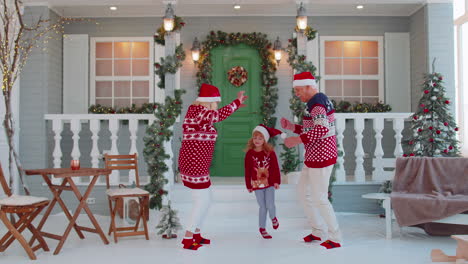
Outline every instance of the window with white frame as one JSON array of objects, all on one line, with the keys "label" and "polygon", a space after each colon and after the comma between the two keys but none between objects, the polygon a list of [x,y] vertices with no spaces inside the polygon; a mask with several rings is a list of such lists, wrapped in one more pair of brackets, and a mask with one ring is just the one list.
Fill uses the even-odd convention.
[{"label": "window with white frame", "polygon": [[143,38],[93,38],[91,41],[91,100],[91,104],[99,104],[118,108],[123,107],[130,107],[133,103],[138,107],[144,103],[153,102],[153,85],[154,81],[153,66],[154,62],[153,55],[154,51],[152,38],[141,37]]},{"label": "window with white frame", "polygon": [[342,101],[366,103],[376,103],[383,100],[384,96],[383,86],[384,82],[383,77],[383,37],[370,37],[322,36],[320,39],[320,74],[321,78],[320,85],[322,90],[332,99],[338,102]]}]

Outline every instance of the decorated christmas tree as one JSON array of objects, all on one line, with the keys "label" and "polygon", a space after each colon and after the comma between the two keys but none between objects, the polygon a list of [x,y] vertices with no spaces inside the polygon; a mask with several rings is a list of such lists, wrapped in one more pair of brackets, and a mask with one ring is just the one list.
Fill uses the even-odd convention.
[{"label": "decorated christmas tree", "polygon": [[411,128],[412,132],[408,138],[403,140],[404,156],[425,156],[432,157],[443,156],[448,157],[459,156],[459,148],[456,136],[458,128],[449,110],[449,106],[451,103],[450,99],[445,96],[445,89],[443,85],[443,77],[440,73],[434,72],[426,75],[422,86],[423,93],[418,105],[418,110],[411,116],[412,122]]},{"label": "decorated christmas tree", "polygon": [[176,233],[177,231],[182,229],[182,227],[177,216],[177,211],[172,209],[169,201],[168,205],[162,207],[161,211],[162,215],[160,221],[156,227],[156,229],[159,229],[158,234],[163,235],[163,238],[175,238],[177,237]]}]

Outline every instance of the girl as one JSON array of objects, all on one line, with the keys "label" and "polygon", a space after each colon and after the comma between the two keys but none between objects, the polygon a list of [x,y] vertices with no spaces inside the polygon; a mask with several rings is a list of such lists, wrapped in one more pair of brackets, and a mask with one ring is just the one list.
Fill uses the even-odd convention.
[{"label": "girl", "polygon": [[267,127],[261,124],[254,129],[252,135],[247,144],[245,160],[245,181],[248,192],[255,191],[255,195],[259,206],[259,230],[262,237],[268,240],[272,238],[267,232],[265,228],[266,224],[266,216],[268,211],[269,216],[272,221],[272,225],[275,230],[279,227],[279,223],[276,217],[276,210],[274,200],[275,189],[278,189],[280,185],[280,172],[277,158],[272,145],[268,143],[269,138],[281,134],[281,131],[276,129]]},{"label": "girl", "polygon": [[221,100],[220,94],[218,88],[212,85],[206,84],[201,84],[199,96],[193,104],[189,106],[182,126],[183,130],[183,137],[179,157],[178,164],[182,181],[185,186],[191,189],[192,198],[194,203],[185,236],[182,242],[184,249],[196,250],[203,244],[210,244],[210,240],[202,237],[200,233],[200,229],[209,208],[211,201],[211,197],[209,168],[211,164],[214,148],[217,137],[217,132],[213,124],[222,121],[236,111],[240,107],[244,107],[243,103],[247,98],[241,90],[237,95],[237,99],[217,111],[218,104]]}]

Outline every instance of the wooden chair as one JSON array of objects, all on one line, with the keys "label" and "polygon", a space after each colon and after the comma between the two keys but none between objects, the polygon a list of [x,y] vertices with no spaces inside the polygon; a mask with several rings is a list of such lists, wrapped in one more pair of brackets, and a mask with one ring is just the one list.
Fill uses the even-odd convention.
[{"label": "wooden chair", "polygon": [[[149,200],[149,192],[140,188],[139,187],[138,162],[137,154],[129,155],[113,155],[105,154],[104,156],[106,168],[114,170],[135,170],[135,180],[136,188],[122,188],[110,189],[109,178],[107,178],[107,191],[106,191],[108,198],[111,217],[111,221],[109,231],[109,235],[114,234],[114,240],[117,244],[117,238],[120,237],[130,236],[145,235],[147,241],[149,238],[147,225]],[[115,223],[116,214],[119,209],[119,205],[123,203],[124,198],[129,198],[133,197],[139,199],[139,214],[136,220],[136,224],[133,226],[117,227]],[[141,221],[143,225],[143,230],[138,232],[138,229]]]},{"label": "wooden chair", "polygon": [[[47,198],[28,196],[13,195],[7,183],[0,163],[0,182],[4,192],[9,197],[0,199],[0,218],[8,230],[8,231],[0,240],[0,252],[4,252],[14,241],[16,239],[21,245],[32,260],[36,260],[35,251],[42,248],[45,251],[49,251],[48,246],[39,231],[33,226],[32,222],[45,207],[49,204],[49,200]],[[29,244],[21,234],[26,228],[31,232],[32,237]],[[12,223],[9,219],[7,214],[16,214],[19,218],[16,223]],[[32,246],[36,238],[38,242],[37,246]]]}]

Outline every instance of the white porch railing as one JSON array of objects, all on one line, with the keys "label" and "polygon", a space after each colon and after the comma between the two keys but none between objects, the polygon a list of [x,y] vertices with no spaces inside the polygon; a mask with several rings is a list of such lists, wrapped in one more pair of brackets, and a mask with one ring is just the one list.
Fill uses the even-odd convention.
[{"label": "white porch railing", "polygon": [[[117,143],[119,138],[118,133],[122,121],[128,122],[128,129],[130,133],[129,139],[130,143],[130,149],[129,153],[136,153],[141,157],[143,153],[143,149],[138,149],[137,140],[138,125],[139,121],[147,121],[150,126],[156,119],[153,114],[61,114],[47,114],[44,119],[52,122],[52,130],[54,134],[53,167],[58,168],[62,167],[63,151],[61,147],[62,138],[61,134],[66,123],[70,123],[70,129],[72,133],[72,137],[73,143],[70,157],[74,160],[79,160],[82,155],[79,144],[81,131],[83,123],[88,123],[91,134],[92,147],[90,154],[92,167],[99,167],[99,159],[103,150],[99,150],[99,133],[101,129],[101,123],[104,122],[108,124],[108,129],[111,134],[110,138],[111,142],[111,146],[109,154],[125,154],[119,153]],[[122,181],[119,175],[119,171],[113,171],[110,177],[110,185],[127,184],[132,184],[135,180],[135,175],[133,171],[129,171],[128,181]],[[170,146],[170,142],[166,142],[165,147],[166,151],[171,157],[173,156],[172,149]],[[81,185],[85,185],[88,183],[83,181],[80,177],[74,178],[76,184]],[[168,177],[170,184],[173,183],[173,177]],[[61,179],[53,179],[54,183],[59,183]],[[96,185],[104,185],[105,183],[101,181]],[[173,164],[168,164],[171,168]]]},{"label": "white porch railing", "polygon": [[[336,184],[353,183],[377,183],[392,179],[393,175],[393,171],[384,170],[384,168],[389,168],[393,169],[395,166],[395,157],[400,157],[403,153],[401,142],[404,125],[405,120],[409,118],[412,113],[335,113],[336,121],[336,126],[337,138],[339,150],[344,154],[338,158],[339,169],[336,172]],[[354,120],[354,126],[356,145],[354,152],[355,158],[355,162],[354,177],[346,177],[344,165],[344,159],[346,155],[344,143],[344,134],[346,127],[346,120]],[[385,140],[389,140],[388,138],[384,139],[382,132],[384,129],[384,121],[391,121],[393,125],[395,145],[392,158],[383,158],[384,154],[382,143]],[[373,128],[375,134],[375,138],[366,138],[364,140],[368,142],[374,139],[375,145],[375,150],[371,153],[365,153],[363,146],[363,134],[365,126],[365,120],[372,120]],[[364,167],[364,159],[367,155],[373,157],[372,162],[373,171],[370,180],[366,175]]]},{"label": "white porch railing", "polygon": [[[339,113],[335,115],[336,119],[337,140],[342,154],[338,159],[339,168],[336,173],[337,184],[347,184],[378,183],[392,178],[393,172],[384,168],[394,169],[395,158],[402,155],[401,139],[405,121],[412,113]],[[53,166],[57,168],[68,165],[62,163],[64,151],[61,147],[62,138],[61,134],[64,130],[65,124],[70,123],[72,146],[70,155],[72,159],[79,160],[82,155],[79,142],[83,123],[89,124],[91,139],[84,139],[93,145],[89,154],[92,167],[99,167],[99,159],[103,150],[99,148],[99,141],[103,139],[99,135],[101,128],[101,123],[107,123],[111,141],[110,154],[127,154],[118,152],[118,140],[122,140],[118,134],[120,125],[123,121],[128,122],[129,139],[130,147],[129,153],[136,153],[142,156],[143,152],[143,144],[137,144],[138,138],[137,134],[139,121],[147,121],[149,125],[157,119],[151,114],[47,114],[44,118],[52,123],[52,130],[54,134]],[[355,143],[354,154],[355,172],[346,174],[345,167],[345,157],[351,154],[350,147],[344,145],[344,141],[348,141],[344,135],[351,125],[346,126],[347,120],[353,120],[354,124],[353,128],[355,135],[351,140]],[[166,163],[170,169],[165,175],[169,181],[169,185],[173,185],[174,179],[172,168],[173,156],[171,142],[165,142],[164,146],[165,150],[171,157]],[[135,175],[131,173],[127,180],[122,180],[117,170],[111,174],[110,181],[112,185],[133,183]],[[373,131],[376,135],[372,138],[364,138],[365,120],[372,120]],[[384,158],[384,150],[382,143],[392,141],[395,145],[392,155],[385,154],[392,158]],[[391,121],[394,134],[391,138],[384,138],[383,133],[385,121]],[[364,162],[367,157],[372,157],[372,175],[367,175]],[[375,145],[375,149],[365,151],[363,141],[366,145],[370,144]],[[352,160],[346,158],[346,165],[352,167]],[[76,183],[83,185],[88,183],[77,178]],[[54,179],[56,184],[61,180]],[[100,185],[106,184],[99,181]]]}]

